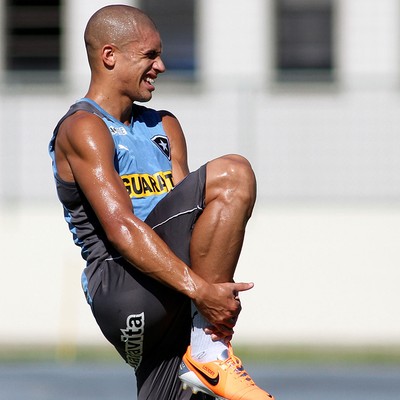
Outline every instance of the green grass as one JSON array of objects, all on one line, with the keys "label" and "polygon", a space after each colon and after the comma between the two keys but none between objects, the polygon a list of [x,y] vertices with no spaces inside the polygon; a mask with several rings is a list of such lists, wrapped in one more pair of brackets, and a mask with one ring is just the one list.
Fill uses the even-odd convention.
[{"label": "green grass", "polygon": [[13,345],[9,346],[0,345],[0,363],[15,362],[48,362],[52,361],[69,362],[120,362],[121,358],[117,352],[110,346],[77,346],[68,344],[64,344],[59,346],[41,345],[27,345],[17,346]]},{"label": "green grass", "polygon": [[331,363],[382,364],[400,364],[400,346],[307,346],[303,345],[275,346],[265,345],[267,346],[255,346],[237,347],[236,352],[243,360],[262,363]]},{"label": "green grass", "polygon": [[[234,352],[245,362],[273,364],[271,363],[327,363],[331,364],[338,363],[373,364],[400,364],[400,346],[330,346],[278,345],[274,346],[270,345],[247,346],[237,345]],[[0,363],[25,362],[91,362],[112,363],[121,362],[121,358],[110,345],[98,346],[77,346],[65,344],[58,346],[52,346],[24,345],[20,346],[12,345],[0,345]]]}]

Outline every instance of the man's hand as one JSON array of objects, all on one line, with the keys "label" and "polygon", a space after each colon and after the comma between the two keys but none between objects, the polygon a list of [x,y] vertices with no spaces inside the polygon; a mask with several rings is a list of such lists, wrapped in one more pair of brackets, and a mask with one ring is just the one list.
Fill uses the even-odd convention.
[{"label": "man's hand", "polygon": [[212,335],[213,340],[230,340],[233,334],[233,328],[235,325],[239,314],[241,310],[241,305],[239,297],[239,293],[253,288],[254,283],[220,283],[216,284],[210,284],[198,291],[197,297],[193,300],[198,310],[210,323],[210,328],[205,331]]}]

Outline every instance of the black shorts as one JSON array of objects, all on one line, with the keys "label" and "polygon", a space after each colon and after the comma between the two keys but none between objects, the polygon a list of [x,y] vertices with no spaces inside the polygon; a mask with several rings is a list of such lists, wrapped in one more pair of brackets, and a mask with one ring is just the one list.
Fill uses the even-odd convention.
[{"label": "black shorts", "polygon": [[[92,309],[96,320],[106,338],[110,341],[128,364],[135,368],[138,388],[138,400],[182,400],[206,398],[193,396],[190,391],[182,391],[178,375],[180,361],[189,343],[191,322],[189,298],[146,276],[121,258],[106,261],[102,267],[102,282],[93,299]],[[184,262],[190,265],[189,251],[191,235],[195,222],[202,212],[204,206],[206,165],[190,174],[162,200],[158,204],[145,221],[168,245]]]}]

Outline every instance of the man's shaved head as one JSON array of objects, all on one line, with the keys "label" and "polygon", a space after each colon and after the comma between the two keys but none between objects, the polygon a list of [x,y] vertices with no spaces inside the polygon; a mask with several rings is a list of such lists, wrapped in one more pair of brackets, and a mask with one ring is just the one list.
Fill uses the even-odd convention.
[{"label": "man's shaved head", "polygon": [[155,30],[158,30],[152,20],[143,12],[137,8],[125,5],[112,5],[101,8],[89,20],[85,30],[84,38],[90,65],[94,61],[94,57],[97,51],[107,44],[112,44],[118,47],[122,47],[126,44],[134,41],[140,37],[140,31],[145,27],[149,27]]}]

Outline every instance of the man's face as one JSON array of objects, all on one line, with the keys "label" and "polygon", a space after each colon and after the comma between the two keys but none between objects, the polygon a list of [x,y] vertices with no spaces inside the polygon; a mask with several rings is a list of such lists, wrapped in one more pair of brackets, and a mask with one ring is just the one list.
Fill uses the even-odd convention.
[{"label": "man's face", "polygon": [[161,57],[162,46],[160,37],[158,32],[150,27],[146,27],[141,30],[140,40],[128,43],[119,51],[120,53],[118,66],[119,70],[118,79],[120,79],[121,89],[132,101],[146,102],[150,100],[155,89],[154,82],[158,74],[165,71],[165,67]]}]

